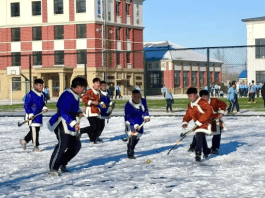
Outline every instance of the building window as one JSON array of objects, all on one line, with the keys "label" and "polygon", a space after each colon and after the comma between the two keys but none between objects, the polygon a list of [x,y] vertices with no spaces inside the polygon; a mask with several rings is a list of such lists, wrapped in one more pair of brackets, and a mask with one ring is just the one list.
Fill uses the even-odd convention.
[{"label": "building window", "polygon": [[76,0],[76,13],[81,13],[86,12],[86,0]]},{"label": "building window", "polygon": [[20,52],[14,52],[16,53],[12,53],[12,66],[21,66],[21,59]]},{"label": "building window", "polygon": [[86,64],[87,57],[86,50],[78,50],[77,53],[77,64]]},{"label": "building window", "polygon": [[18,2],[16,3],[11,3],[11,17],[15,17],[20,16],[20,3]]},{"label": "building window", "polygon": [[119,10],[120,2],[116,1],[116,16],[119,16]]},{"label": "building window", "polygon": [[126,29],[126,34],[127,40],[130,40],[130,33],[131,29],[129,28]]},{"label": "building window", "polygon": [[219,72],[215,72],[215,83],[219,83]]},{"label": "building window", "polygon": [[[256,58],[265,58],[265,47],[256,47]],[[265,39],[256,39],[255,42],[256,46],[259,45],[265,45]]]},{"label": "building window", "polygon": [[192,71],[192,86],[195,87],[197,86],[197,75],[196,77],[197,72],[196,71]]},{"label": "building window", "polygon": [[20,41],[20,28],[12,28],[11,31],[11,41]]},{"label": "building window", "polygon": [[54,0],[54,14],[63,14],[63,0]]},{"label": "building window", "polygon": [[33,27],[33,32],[32,30],[33,34],[33,40],[42,40],[42,36],[41,27]]},{"label": "building window", "polygon": [[64,63],[64,51],[55,51],[55,65],[63,65]]},{"label": "building window", "polygon": [[109,5],[108,8],[108,21],[111,21],[111,9]]},{"label": "building window", "polygon": [[126,15],[129,15],[129,12],[130,4],[126,3]]},{"label": "building window", "polygon": [[120,29],[122,28],[118,27],[116,29],[116,40],[120,40]]},{"label": "building window", "polygon": [[162,74],[164,74],[160,71],[153,71],[151,72],[150,73],[150,87],[153,88],[160,88],[162,84],[161,81],[162,83]]},{"label": "building window", "polygon": [[175,71],[175,87],[179,87],[180,85],[180,71]]},{"label": "building window", "polygon": [[41,15],[41,1],[33,1],[32,4],[32,15],[34,16]]},{"label": "building window", "polygon": [[199,72],[199,75],[200,87],[203,87],[204,85],[204,72]]},{"label": "building window", "polygon": [[42,52],[33,52],[33,65],[42,65]]},{"label": "building window", "polygon": [[257,84],[262,83],[262,85],[265,81],[265,71],[256,71],[256,82]]},{"label": "building window", "polygon": [[12,77],[12,91],[21,91],[21,77]]},{"label": "building window", "polygon": [[60,39],[64,39],[64,26],[60,25],[62,26],[54,26],[54,38],[55,40]]},{"label": "building window", "polygon": [[127,63],[129,63],[130,65],[131,61],[131,56],[130,58],[131,54],[132,53],[128,52],[126,53],[127,59]]},{"label": "building window", "polygon": [[77,38],[86,38],[86,24],[80,24],[78,25],[77,26]]},{"label": "building window", "polygon": [[120,52],[118,52],[116,53],[117,65],[120,65]]},{"label": "building window", "polygon": [[188,71],[183,71],[183,79],[184,87],[188,87],[188,83],[189,85],[188,80],[189,82],[188,77]]},{"label": "building window", "polygon": [[101,18],[101,0],[98,0],[98,12],[97,15],[98,13],[98,18]]}]

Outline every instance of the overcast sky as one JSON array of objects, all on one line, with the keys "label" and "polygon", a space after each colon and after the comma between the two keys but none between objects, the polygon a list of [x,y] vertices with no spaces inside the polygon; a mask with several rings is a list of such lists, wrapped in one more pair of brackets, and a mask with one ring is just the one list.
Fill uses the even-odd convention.
[{"label": "overcast sky", "polygon": [[265,0],[224,0],[220,1],[216,0],[145,0],[144,5],[144,41],[160,41],[167,40],[185,47],[197,47],[220,46],[242,45],[246,45],[246,28],[245,23],[240,19],[259,17],[265,16]]}]

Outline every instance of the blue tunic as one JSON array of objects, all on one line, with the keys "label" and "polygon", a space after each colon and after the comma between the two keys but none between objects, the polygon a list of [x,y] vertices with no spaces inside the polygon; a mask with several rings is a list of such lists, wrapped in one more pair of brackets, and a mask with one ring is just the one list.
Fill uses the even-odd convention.
[{"label": "blue tunic", "polygon": [[111,110],[112,102],[109,96],[109,92],[108,90],[105,92],[101,90],[101,98],[100,96],[101,103],[99,104],[105,104],[106,106],[106,108],[102,108],[101,105],[98,105],[99,109],[100,109],[101,113],[100,119],[107,119],[109,118],[109,114]]},{"label": "blue tunic", "polygon": [[[24,106],[26,113],[25,119],[26,118],[27,119],[42,112],[42,110],[47,109],[47,108],[45,105],[45,94],[42,92],[38,92],[33,89],[26,95]],[[43,118],[42,114],[40,115],[33,119],[35,120],[29,122],[29,126],[38,127],[42,126],[42,118]]]},{"label": "blue tunic", "polygon": [[80,96],[75,93],[69,88],[68,87],[61,95],[58,100],[57,105],[57,113],[52,116],[48,123],[48,127],[52,132],[56,128],[59,123],[62,122],[64,127],[65,133],[75,136],[76,134],[74,126],[77,124],[76,118],[77,114],[82,112],[79,106],[79,97]]},{"label": "blue tunic", "polygon": [[[149,118],[149,114],[147,105],[146,100],[142,98],[139,104],[135,104],[131,99],[126,103],[125,108],[125,123],[126,121],[129,125],[130,123],[131,131],[135,131],[137,126],[139,126],[143,123],[145,118]],[[143,126],[138,133],[143,134]]]}]

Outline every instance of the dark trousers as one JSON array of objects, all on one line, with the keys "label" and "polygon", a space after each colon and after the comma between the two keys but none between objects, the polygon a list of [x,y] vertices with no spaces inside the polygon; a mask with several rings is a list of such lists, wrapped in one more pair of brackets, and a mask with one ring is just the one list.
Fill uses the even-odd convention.
[{"label": "dark trousers", "polygon": [[263,99],[264,101],[264,109],[265,107],[265,99]]},{"label": "dark trousers", "polygon": [[[29,126],[30,130],[27,135],[26,135],[24,139],[26,142],[27,143],[31,141],[32,141],[34,146],[40,146],[39,145],[39,135],[40,127],[30,127]],[[35,139],[36,143],[35,141],[36,144],[34,145],[33,134],[34,130],[36,133],[36,141]]]},{"label": "dark trousers", "polygon": [[105,127],[105,119],[100,119],[100,131],[99,135],[100,137]]},{"label": "dark trousers", "polygon": [[243,89],[239,89],[240,96],[242,97],[244,94],[244,90]]},{"label": "dark trousers", "polygon": [[172,110],[172,100],[168,99],[166,100],[167,102],[166,110],[168,111],[169,107],[171,112]]},{"label": "dark trousers", "polygon": [[122,98],[120,90],[116,90],[116,95],[115,100],[119,95],[119,98]]},{"label": "dark trousers", "polygon": [[134,156],[134,150],[136,145],[139,141],[139,137],[138,139],[137,136],[133,136],[129,138],[129,141],[127,145],[127,155],[130,156]]},{"label": "dark trousers", "polygon": [[96,141],[99,136],[100,132],[100,118],[96,117],[88,117],[88,122],[89,120],[90,125],[89,127],[81,128],[80,131],[81,134],[86,133],[87,133],[89,137],[91,142],[92,142]]},{"label": "dark trousers", "polygon": [[253,101],[254,103],[255,97],[255,92],[251,93],[249,93],[249,102]]},{"label": "dark trousers", "polygon": [[237,99],[235,100],[229,100],[229,104],[230,102],[228,109],[227,108],[228,113],[233,112],[235,106],[237,110],[238,113],[240,111],[239,106],[238,100]]},{"label": "dark trousers", "polygon": [[64,130],[62,123],[61,123],[56,127],[55,131],[54,131],[58,139],[58,143],[55,148],[52,154],[49,165],[50,170],[58,170],[61,164],[62,165],[67,165],[70,160],[77,155],[81,148],[81,143],[79,139],[75,136],[71,136],[71,135],[65,133]]},{"label": "dark trousers", "polygon": [[196,155],[201,155],[201,154],[202,149],[204,154],[209,154],[210,152],[209,148],[208,147],[205,135],[205,133],[201,132],[197,132],[196,135]]},{"label": "dark trousers", "polygon": [[[220,148],[221,134],[217,134],[219,135],[213,135],[212,142],[212,147],[210,148],[214,149],[218,149]],[[194,135],[192,143],[190,146],[192,148],[196,148],[196,139],[195,135]],[[206,144],[207,146],[207,141]]]}]

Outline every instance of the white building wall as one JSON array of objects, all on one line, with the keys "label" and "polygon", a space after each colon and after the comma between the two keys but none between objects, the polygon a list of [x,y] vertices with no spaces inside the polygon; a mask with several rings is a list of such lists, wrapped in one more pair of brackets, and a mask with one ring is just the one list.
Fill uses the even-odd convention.
[{"label": "white building wall", "polygon": [[[248,48],[247,51],[247,74],[248,78],[247,79],[249,84],[253,79],[256,83],[256,71],[265,71],[265,59],[263,58],[261,58],[257,59],[256,56],[255,48]],[[246,22],[247,36],[247,45],[255,45],[255,39],[265,39],[265,21],[258,21],[254,22]]]}]

